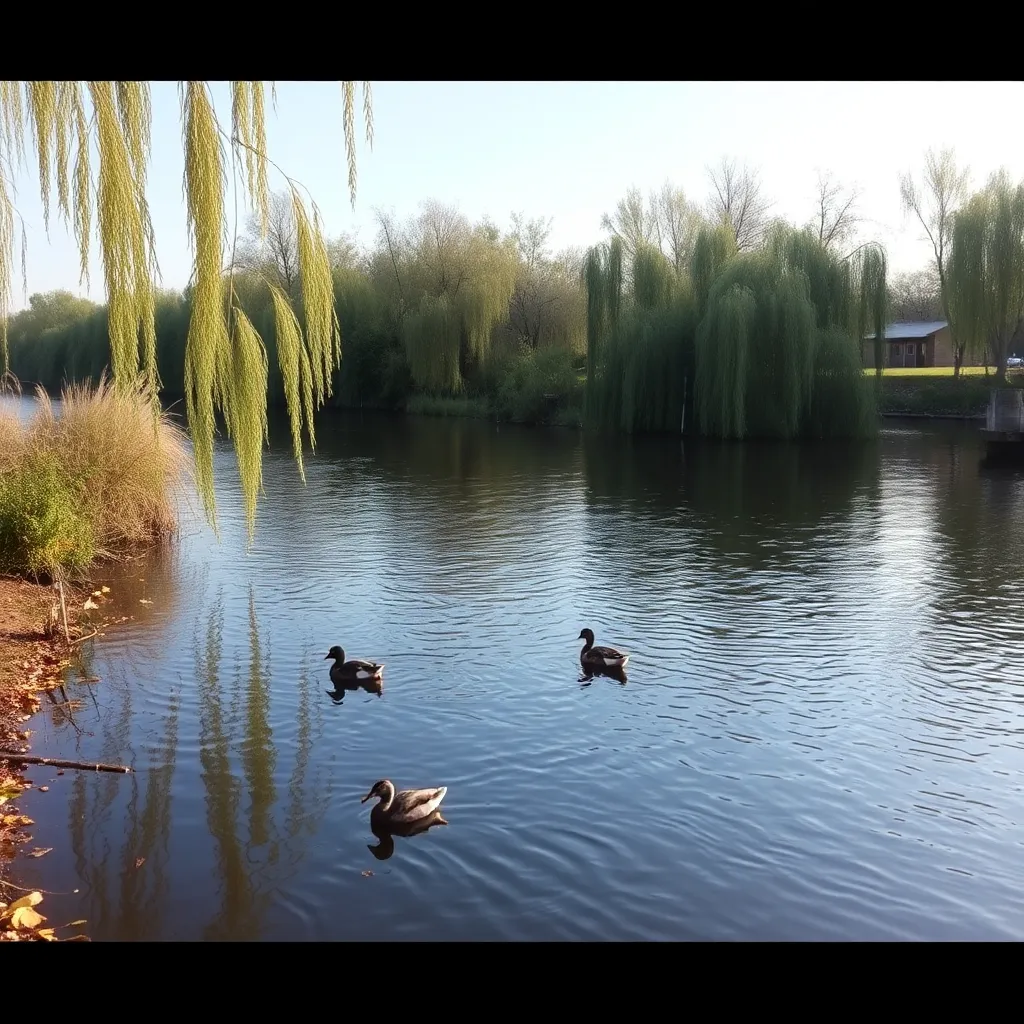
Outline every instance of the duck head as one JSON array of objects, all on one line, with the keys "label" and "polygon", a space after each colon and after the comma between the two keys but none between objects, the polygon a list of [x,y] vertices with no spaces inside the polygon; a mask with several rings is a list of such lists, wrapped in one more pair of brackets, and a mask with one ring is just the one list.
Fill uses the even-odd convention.
[{"label": "duck head", "polygon": [[344,651],[340,646],[334,645],[329,651],[324,660],[334,659],[340,662],[344,662]]},{"label": "duck head", "polygon": [[391,781],[386,779],[382,779],[377,781],[368,793],[360,800],[363,804],[373,797],[376,796],[388,803],[394,798],[395,788]]},{"label": "duck head", "polygon": [[583,628],[580,633],[578,639],[585,639],[589,645],[593,645],[595,637],[593,631],[588,628]]}]

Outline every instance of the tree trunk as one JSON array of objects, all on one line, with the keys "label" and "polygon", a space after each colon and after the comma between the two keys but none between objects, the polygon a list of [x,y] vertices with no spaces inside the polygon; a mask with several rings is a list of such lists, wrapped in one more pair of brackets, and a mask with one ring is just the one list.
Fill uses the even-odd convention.
[{"label": "tree trunk", "polygon": [[1008,346],[1002,345],[997,353],[996,364],[996,371],[995,380],[997,384],[1001,384],[1005,382],[1006,378],[1006,368],[1008,353]]},{"label": "tree trunk", "polygon": [[955,380],[959,377],[963,361],[964,347],[962,344],[954,344],[954,372],[953,376]]}]

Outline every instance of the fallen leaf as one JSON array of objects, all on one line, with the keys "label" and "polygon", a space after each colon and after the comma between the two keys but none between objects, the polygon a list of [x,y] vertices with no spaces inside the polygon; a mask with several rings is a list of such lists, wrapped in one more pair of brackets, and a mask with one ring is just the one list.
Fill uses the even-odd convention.
[{"label": "fallen leaf", "polygon": [[5,815],[1,820],[4,825],[9,826],[30,826],[36,822],[25,815]]},{"label": "fallen leaf", "polygon": [[67,927],[75,927],[83,925],[87,923],[86,919],[79,919],[68,924]]},{"label": "fallen leaf", "polygon": [[41,892],[35,891],[22,897],[10,904],[5,912],[8,915],[21,908],[26,907],[32,907],[41,903],[43,898]]},{"label": "fallen leaf", "polygon": [[96,609],[100,606],[96,602],[92,601],[91,597],[85,601],[83,605],[83,609],[88,610],[92,609]]},{"label": "fallen leaf", "polygon": [[47,792],[49,791],[49,787],[47,786],[42,786],[38,787],[38,792]]},{"label": "fallen leaf", "polygon": [[152,600],[146,599],[140,599],[140,603],[144,604],[149,605],[153,603]]},{"label": "fallen leaf", "polygon": [[146,859],[145,857],[138,857],[135,862],[135,868],[137,869],[141,867],[144,863]]},{"label": "fallen leaf", "polygon": [[95,597],[102,597],[102,592],[101,590],[97,590],[92,592],[92,596]]},{"label": "fallen leaf", "polygon": [[57,941],[53,928],[45,928],[43,929],[39,929],[36,934],[41,938],[47,941]]},{"label": "fallen leaf", "polygon": [[11,923],[15,929],[24,929],[29,930],[37,928],[46,918],[38,913],[31,907],[19,907],[11,916]]},{"label": "fallen leaf", "polygon": [[26,855],[35,858],[39,858],[52,851],[53,848],[36,848],[31,852]]},{"label": "fallen leaf", "polygon": [[109,587],[105,585],[101,587],[101,592],[105,594],[110,592],[110,588]]},{"label": "fallen leaf", "polygon": [[362,871],[362,876],[365,877],[369,877],[373,876],[374,872],[371,870],[366,870]]},{"label": "fallen leaf", "polygon": [[91,941],[88,936],[81,934],[68,937],[65,941]]}]

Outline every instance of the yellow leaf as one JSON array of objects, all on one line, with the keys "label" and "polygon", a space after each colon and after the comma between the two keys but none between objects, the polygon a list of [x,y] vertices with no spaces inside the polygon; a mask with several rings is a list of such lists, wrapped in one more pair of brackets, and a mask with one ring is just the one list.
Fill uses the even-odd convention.
[{"label": "yellow leaf", "polygon": [[110,592],[110,588],[107,586],[102,586],[101,588],[101,592],[105,594]]},{"label": "yellow leaf", "polygon": [[69,923],[66,927],[75,927],[83,925],[87,923],[86,919],[81,919]]},{"label": "yellow leaf", "polygon": [[150,600],[146,599],[140,599],[140,603],[148,605],[154,603]]},{"label": "yellow leaf", "polygon": [[29,930],[37,928],[39,924],[47,919],[30,907],[20,907],[15,911],[11,917],[11,922],[16,929],[25,929]]},{"label": "yellow leaf", "polygon": [[91,609],[95,609],[100,606],[95,602],[90,597],[84,602],[83,609],[87,610]]},{"label": "yellow leaf", "polygon": [[48,941],[57,941],[53,928],[44,928],[37,931],[38,936]]},{"label": "yellow leaf", "polygon": [[20,898],[12,903],[8,908],[8,913],[24,907],[32,907],[41,903],[43,898],[41,892],[35,891]]}]

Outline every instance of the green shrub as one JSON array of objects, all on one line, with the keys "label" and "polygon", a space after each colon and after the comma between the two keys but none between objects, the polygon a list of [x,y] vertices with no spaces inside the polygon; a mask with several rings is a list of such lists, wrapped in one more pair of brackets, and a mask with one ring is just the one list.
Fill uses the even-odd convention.
[{"label": "green shrub", "polygon": [[575,369],[573,355],[567,347],[551,346],[532,351],[525,348],[505,355],[494,366],[489,383],[493,390],[493,406],[496,416],[504,421],[540,424],[570,422],[579,419],[570,412],[582,406],[583,386]]},{"label": "green shrub", "polygon": [[85,568],[93,559],[96,547],[93,526],[81,509],[81,491],[66,476],[55,457],[46,452],[34,455],[0,476],[0,570],[13,574],[27,573],[37,577],[54,578],[63,573],[74,574]]}]

